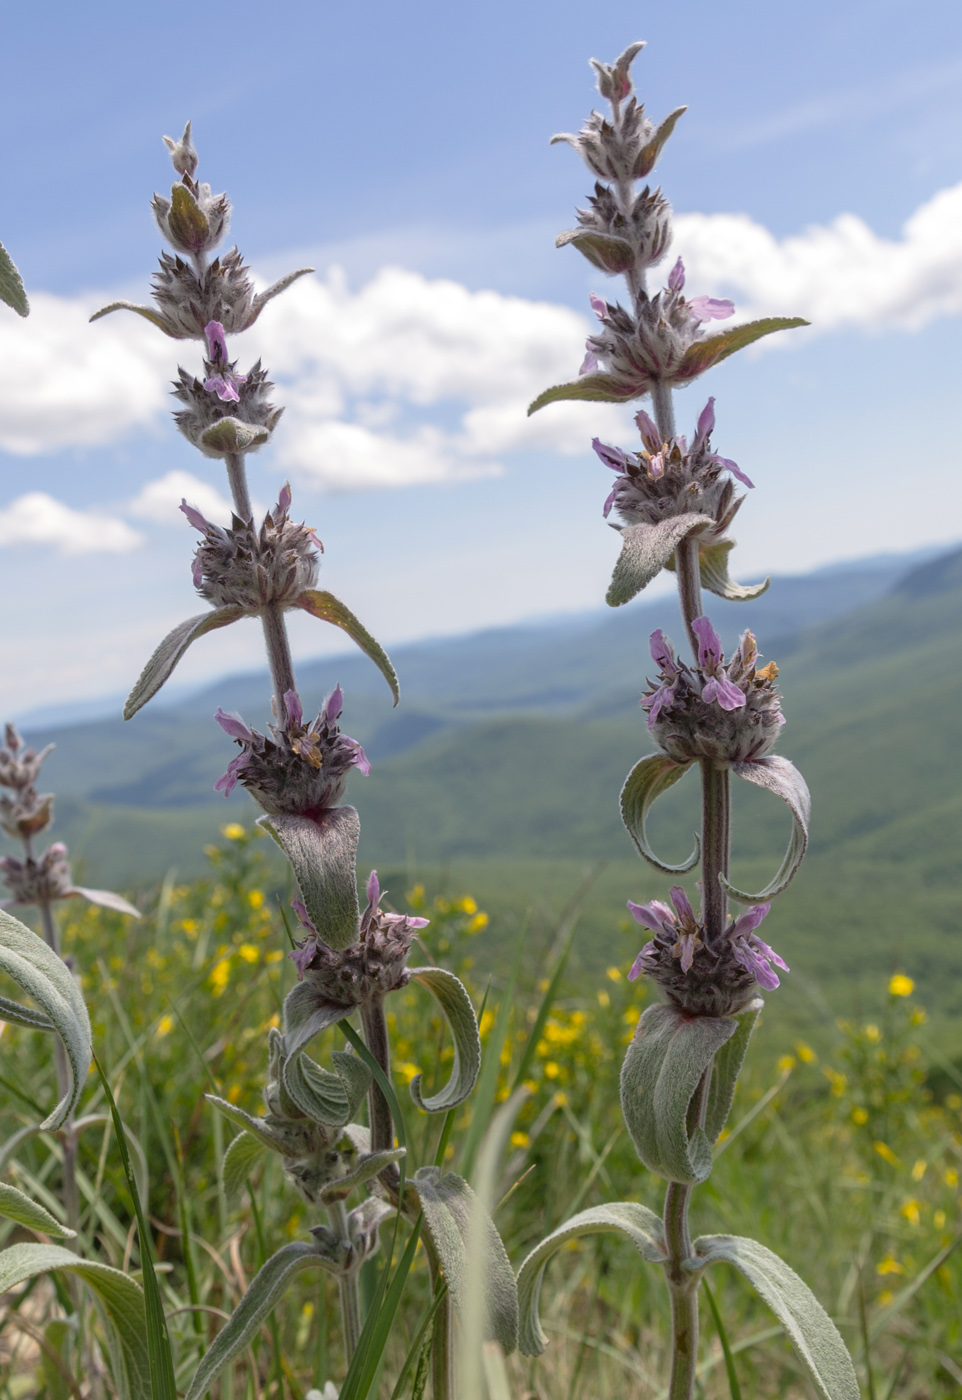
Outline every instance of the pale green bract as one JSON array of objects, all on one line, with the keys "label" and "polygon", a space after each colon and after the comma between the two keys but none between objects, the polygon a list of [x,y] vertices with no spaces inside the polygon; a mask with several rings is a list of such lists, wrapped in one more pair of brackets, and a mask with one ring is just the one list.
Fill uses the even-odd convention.
[{"label": "pale green bract", "polygon": [[481,1064],[481,1044],[477,1019],[468,994],[459,979],[451,973],[441,968],[416,968],[411,970],[412,979],[427,988],[439,1003],[448,1022],[454,1043],[454,1058],[448,1082],[437,1094],[423,1098],[421,1091],[421,1074],[411,1081],[410,1092],[417,1106],[427,1112],[443,1112],[455,1107],[468,1097],[477,1082]]},{"label": "pale green bract", "polygon": [[[5,911],[0,911],[0,968],[35,1000],[64,1044],[71,1081],[62,1099],[41,1125],[44,1129],[57,1129],[74,1112],[92,1062],[91,1030],[86,1007],[74,977],[59,956],[38,936]],[[28,1024],[38,1024],[30,1008],[22,1008]]]},{"label": "pale green bract", "polygon": [[[258,818],[258,825],[264,828],[281,848],[291,863],[300,894],[320,941],[336,951],[343,951],[358,941],[360,924],[356,877],[356,859],[360,828],[358,814],[352,806],[343,806],[326,810],[320,820],[298,815],[272,814]],[[288,1042],[290,1054],[303,1047],[316,1031],[296,1044]]]},{"label": "pale green bract", "polygon": [[682,873],[692,868],[699,860],[701,847],[699,835],[695,834],[695,848],[687,860],[679,864],[669,864],[657,858],[648,841],[646,826],[648,816],[655,801],[687,772],[691,764],[681,764],[664,754],[656,753],[639,761],[627,777],[620,796],[620,805],[623,822],[639,853],[654,866],[666,873]]},{"label": "pale green bract", "polygon": [[24,286],[18,270],[4,246],[0,243],[0,300],[8,305],[22,317],[26,317],[29,312],[29,305]]}]

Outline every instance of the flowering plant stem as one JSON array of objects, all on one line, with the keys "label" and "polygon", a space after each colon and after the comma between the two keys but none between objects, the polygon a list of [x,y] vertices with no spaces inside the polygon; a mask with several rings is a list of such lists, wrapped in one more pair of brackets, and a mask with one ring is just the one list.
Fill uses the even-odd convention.
[{"label": "flowering plant stem", "polygon": [[[358,1271],[353,1269],[339,1277],[339,1294],[341,1306],[343,1334],[346,1355],[349,1362],[355,1351],[361,1334],[361,1314]],[[332,1227],[341,1241],[350,1246],[348,1213],[342,1200],[333,1200],[327,1207]]]}]

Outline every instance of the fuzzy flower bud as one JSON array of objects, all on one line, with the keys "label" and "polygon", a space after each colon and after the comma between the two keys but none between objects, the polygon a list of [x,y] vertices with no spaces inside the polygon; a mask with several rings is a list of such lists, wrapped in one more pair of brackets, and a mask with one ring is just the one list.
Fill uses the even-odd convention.
[{"label": "fuzzy flower bud", "polygon": [[690,668],[675,657],[671,646],[660,629],[651,635],[651,653],[660,671],[658,684],[649,684],[641,703],[648,714],[648,727],[659,748],[676,762],[685,763],[704,758],[727,763],[751,762],[764,756],[772,747],[784,721],[775,681],[779,670],[774,662],[756,670],[757,648],[753,635],[746,631],[732,660],[725,666],[720,642],[708,618],[698,618],[691,624],[699,640],[698,665]]},{"label": "fuzzy flower bud", "polygon": [[339,803],[343,796],[350,770],[355,767],[366,777],[371,767],[361,745],[340,731],[336,722],[343,697],[338,687],[311,724],[304,724],[300,702],[293,690],[284,695],[285,722],[269,725],[270,738],[247,727],[239,717],[219,709],[214,717],[223,730],[239,744],[241,752],[214,786],[227,797],[239,780],[267,813],[315,816]]},{"label": "fuzzy flower bud", "polygon": [[75,893],[66,847],[61,843],[54,843],[46,849],[38,859],[28,858],[23,861],[7,856],[0,859],[0,877],[9,890],[14,904],[38,905],[67,897]]},{"label": "fuzzy flower bud", "polygon": [[33,749],[25,748],[16,728],[11,724],[5,726],[5,744],[0,749],[0,786],[11,789],[14,797],[0,796],[0,830],[13,839],[28,840],[46,829],[52,822],[53,794],[37,794],[36,785],[42,763],[55,746],[49,745],[38,754]]},{"label": "fuzzy flower bud", "polygon": [[754,931],[770,910],[770,904],[759,904],[733,920],[714,944],[709,940],[703,923],[696,917],[682,888],[672,887],[670,896],[674,909],[655,899],[644,906],[628,901],[628,908],[635,920],[654,934],[638,955],[628,975],[630,981],[645,973],[663,988],[670,1001],[687,1014],[717,1016],[733,1014],[746,1005],[755,993],[756,984],[770,990],[780,985],[774,967],[789,970],[784,962]]},{"label": "fuzzy flower bud", "polygon": [[209,357],[205,361],[205,377],[202,382],[181,369],[172,394],[187,407],[173,414],[179,430],[204,454],[214,458],[255,450],[267,441],[283,411],[270,403],[269,394],[273,386],[259,360],[247,375],[237,374],[235,362],[228,361],[224,325],[212,320],[204,327],[209,347]]},{"label": "fuzzy flower bud", "polygon": [[200,512],[183,501],[180,508],[194,527],[203,533],[203,538],[196,551],[192,568],[195,586],[200,595],[217,608],[235,606],[254,612],[272,604],[287,607],[293,606],[306,589],[312,589],[317,581],[319,564],[317,551],[324,549],[311,527],[290,521],[287,512],[291,501],[286,487],[281,498],[256,532],[251,522],[243,522],[234,516],[230,527],[222,527],[207,521]]},{"label": "fuzzy flower bud", "polygon": [[198,184],[194,179],[198,163],[198,155],[191,138],[191,123],[187,122],[180,142],[164,135],[163,140],[170,153],[175,170],[181,177],[181,181],[172,187],[170,201],[155,193],[152,203],[155,218],[162,234],[177,251],[196,259],[216,247],[226,235],[229,226],[231,207],[226,194],[213,195],[209,184]]}]

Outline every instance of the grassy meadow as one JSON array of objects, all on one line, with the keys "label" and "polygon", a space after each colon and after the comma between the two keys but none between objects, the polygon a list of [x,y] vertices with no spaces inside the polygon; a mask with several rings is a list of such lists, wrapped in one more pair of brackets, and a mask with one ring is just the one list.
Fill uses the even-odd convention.
[{"label": "grassy meadow", "polygon": [[[808,989],[770,993],[711,1179],[695,1193],[693,1229],[749,1234],[784,1256],[824,1301],[856,1358],[865,1395],[877,1400],[920,1400],[957,1394],[962,1377],[962,1102],[962,1073],[941,1048],[921,987],[889,958],[864,969],[857,996],[831,987],[826,948],[807,973]],[[318,1222],[266,1153],[236,1191],[225,1187],[222,1158],[233,1131],[208,1107],[205,1091],[258,1113],[268,1031],[295,976],[267,845],[251,828],[231,822],[208,852],[208,874],[193,883],[164,882],[139,923],[76,902],[60,906],[65,948],[80,973],[100,1055],[142,1167],[181,1388],[264,1258]],[[413,985],[394,996],[395,1066],[412,1169],[436,1159],[467,1172],[493,1109],[517,1086],[525,1091],[502,1165],[497,1221],[515,1266],[538,1239],[580,1208],[610,1200],[637,1200],[660,1210],[663,1186],[640,1167],[621,1124],[617,1087],[620,1056],[651,991],[624,978],[639,941],[617,909],[628,868],[591,869],[580,883],[570,864],[539,870],[552,897],[523,909],[524,880],[488,865],[485,896],[453,868],[420,882],[391,874],[389,904],[430,916],[419,961],[443,963],[462,974],[481,1013],[485,1058],[478,1087],[443,1147],[441,1121],[417,1111],[403,1089],[420,1069],[450,1058],[432,1000]],[[548,1267],[542,1316],[551,1344],[542,1359],[509,1358],[510,1394],[517,1400],[655,1400],[667,1376],[668,1312],[662,1277],[626,1244],[605,1236],[562,1251]],[[298,1278],[245,1358],[214,1389],[215,1400],[294,1399],[343,1376],[334,1281],[312,1272]],[[700,1394],[714,1397],[807,1397],[812,1393],[772,1316],[736,1275],[717,1267],[707,1280],[722,1319],[734,1381],[704,1288]],[[75,1298],[57,1278],[44,1277],[9,1298],[0,1334],[0,1400],[57,1400],[76,1393],[81,1341],[68,1323]],[[2,1038],[7,1179],[58,1213],[58,1139],[16,1130],[40,1119],[56,1095],[49,1038],[7,1025]],[[81,1136],[82,1254],[132,1269],[139,1263],[131,1207],[98,1085],[91,1080],[81,1111],[94,1119]],[[418,1250],[375,1395],[390,1400],[423,1394],[423,1346],[431,1303],[423,1251]],[[392,1243],[388,1225],[380,1254],[364,1268],[364,1296],[372,1298]],[[317,1061],[345,1043],[336,1027],[314,1043]]]}]

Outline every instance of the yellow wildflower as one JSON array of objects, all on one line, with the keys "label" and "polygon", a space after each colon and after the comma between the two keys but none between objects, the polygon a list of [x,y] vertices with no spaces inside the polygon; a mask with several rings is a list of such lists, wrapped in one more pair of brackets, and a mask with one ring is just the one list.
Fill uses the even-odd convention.
[{"label": "yellow wildflower", "polygon": [[889,983],[888,988],[889,994],[893,996],[904,997],[910,996],[914,990],[915,985],[913,979],[903,974],[899,973],[892,976]]},{"label": "yellow wildflower", "polygon": [[797,1056],[800,1061],[805,1064],[812,1064],[817,1062],[818,1057],[812,1048],[805,1043],[800,1041],[795,1043],[794,1049]]},{"label": "yellow wildflower", "polygon": [[546,1077],[553,1080],[559,1076],[560,1072],[560,1067],[556,1062],[548,1060],[544,1066],[544,1072]]},{"label": "yellow wildflower", "polygon": [[610,981],[617,983],[622,979],[622,974],[619,968],[612,966],[606,969],[606,975]]},{"label": "yellow wildflower", "polygon": [[600,989],[597,994],[598,1002],[602,1008],[607,1009],[610,1005],[610,997],[608,993],[605,989]]},{"label": "yellow wildflower", "polygon": [[530,1138],[528,1134],[519,1130],[517,1130],[511,1133],[510,1140],[511,1145],[516,1148],[527,1148],[530,1144]]},{"label": "yellow wildflower", "polygon": [[918,1159],[913,1166],[911,1173],[913,1181],[921,1181],[925,1174],[927,1167],[927,1163],[922,1159]]},{"label": "yellow wildflower", "polygon": [[851,1116],[853,1122],[858,1125],[864,1125],[868,1119],[868,1113],[862,1106],[857,1106],[852,1109]]},{"label": "yellow wildflower", "polygon": [[880,1276],[885,1276],[891,1274],[895,1274],[900,1275],[905,1273],[904,1266],[895,1259],[893,1255],[889,1253],[882,1259],[876,1267],[876,1273]]},{"label": "yellow wildflower", "polygon": [[873,1145],[876,1152],[887,1162],[891,1165],[897,1167],[901,1165],[899,1159],[891,1148],[885,1142],[876,1140]]},{"label": "yellow wildflower", "polygon": [[478,906],[476,901],[472,896],[468,895],[461,900],[460,905],[461,912],[471,915],[477,914]]},{"label": "yellow wildflower", "polygon": [[214,997],[222,994],[229,982],[230,970],[230,960],[222,957],[214,966],[210,974],[210,982]]},{"label": "yellow wildflower", "polygon": [[174,1018],[169,1014],[163,1016],[158,1023],[156,1030],[156,1034],[158,1038],[162,1038],[168,1035],[174,1026]]},{"label": "yellow wildflower", "polygon": [[939,1209],[934,1212],[933,1217],[933,1223],[936,1229],[940,1231],[945,1227],[947,1217],[944,1210]]},{"label": "yellow wildflower", "polygon": [[239,955],[247,962],[251,964],[256,963],[259,957],[259,951],[257,947],[249,943],[243,943],[238,948]]},{"label": "yellow wildflower", "polygon": [[223,837],[229,840],[236,841],[244,839],[246,833],[245,829],[241,824],[234,822],[226,825],[220,830]]},{"label": "yellow wildflower", "polygon": [[787,1054],[779,1057],[776,1066],[780,1073],[784,1073],[792,1070],[795,1066],[797,1062],[794,1056]]},{"label": "yellow wildflower", "polygon": [[262,908],[264,904],[264,895],[262,891],[255,889],[248,892],[248,903],[252,909],[257,910]]},{"label": "yellow wildflower", "polygon": [[959,1175],[957,1170],[953,1168],[947,1168],[943,1175],[944,1182],[951,1188],[957,1187],[959,1182]]},{"label": "yellow wildflower", "polygon": [[233,1083],[228,1090],[227,1098],[230,1103],[235,1104],[237,1103],[241,1096],[241,1086],[237,1083]]},{"label": "yellow wildflower", "polygon": [[921,1203],[914,1198],[910,1198],[904,1203],[900,1209],[900,1214],[908,1221],[912,1224],[917,1225],[920,1223],[921,1215]]},{"label": "yellow wildflower", "polygon": [[467,927],[468,934],[475,934],[488,926],[489,922],[489,917],[487,913],[483,911],[478,911],[470,920]]},{"label": "yellow wildflower", "polygon": [[863,1031],[866,1038],[872,1043],[878,1043],[881,1039],[881,1031],[877,1025],[869,1023],[864,1026]]}]

